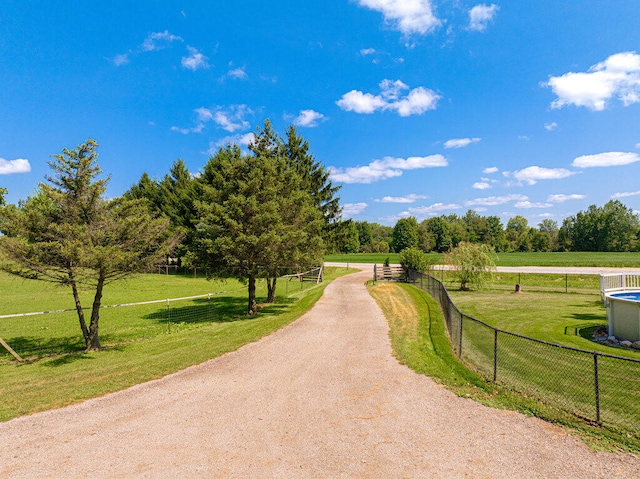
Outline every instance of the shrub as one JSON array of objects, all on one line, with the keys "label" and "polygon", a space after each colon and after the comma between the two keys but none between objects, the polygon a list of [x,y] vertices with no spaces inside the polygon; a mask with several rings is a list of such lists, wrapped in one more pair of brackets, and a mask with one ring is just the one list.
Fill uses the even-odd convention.
[{"label": "shrub", "polygon": [[429,268],[429,262],[425,253],[419,249],[414,247],[415,248],[406,248],[400,253],[399,258],[400,263],[405,270],[406,271],[410,270],[414,270],[420,272],[426,272]]}]

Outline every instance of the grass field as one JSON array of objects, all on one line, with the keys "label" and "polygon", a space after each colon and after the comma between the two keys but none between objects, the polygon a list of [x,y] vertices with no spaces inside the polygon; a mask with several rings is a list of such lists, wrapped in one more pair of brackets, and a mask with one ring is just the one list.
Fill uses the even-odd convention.
[{"label": "grass field", "polygon": [[[288,296],[284,295],[286,287],[280,283],[275,304],[264,306],[257,317],[246,317],[246,288],[236,282],[220,282],[218,291],[234,289],[232,293],[216,295],[214,319],[189,321],[186,317],[177,316],[169,332],[162,305],[141,315],[121,315],[110,320],[106,315],[100,322],[104,349],[99,352],[41,355],[39,360],[18,364],[2,349],[0,353],[0,396],[4,399],[0,403],[0,421],[5,421],[18,416],[63,406],[132,386],[138,383],[155,379],[218,356],[265,336],[296,319],[310,308],[321,295],[329,281],[347,272],[345,268],[326,268],[325,282],[303,289],[290,287]],[[167,277],[149,277],[145,275],[130,281],[119,296],[114,284],[109,300],[112,304],[159,297],[192,295],[215,287],[216,283],[171,276]],[[23,304],[27,310],[56,307],[64,298],[53,297],[62,293],[59,289],[47,290],[48,286],[30,284],[25,286],[25,298],[14,298],[14,305]],[[39,338],[53,337],[53,343],[59,343],[59,327],[53,322],[49,329],[32,328],[29,334]],[[81,341],[81,333],[76,319],[72,320],[67,334],[75,341]],[[186,311],[210,306],[196,303],[183,306]],[[40,296],[36,303],[26,298],[34,292]],[[0,319],[0,337],[3,337],[4,321]],[[123,307],[103,310],[105,312],[123,311]],[[5,293],[13,289],[3,284]],[[137,323],[142,323],[144,327],[138,328]]]},{"label": "grass field", "polygon": [[[567,252],[559,253],[498,253],[497,266],[547,266],[598,267],[640,267],[640,252],[624,253]],[[371,254],[360,253],[356,254],[347,254],[327,255],[324,260],[328,262],[373,263],[382,264],[388,257],[391,264],[397,264],[399,255],[394,253],[384,254]],[[444,255],[436,253],[429,253],[428,257],[431,264],[444,264]]]},{"label": "grass field", "polygon": [[[537,370],[553,371],[560,366],[546,348],[540,355],[535,352],[526,355],[531,361],[525,362],[521,356],[502,356],[502,362],[510,365],[508,373],[518,377],[520,382],[511,383],[521,387],[519,392],[489,381],[460,362],[454,354],[448,337],[442,312],[434,299],[409,285],[380,282],[370,288],[371,293],[381,307],[389,322],[391,343],[395,354],[399,361],[417,371],[428,375],[460,396],[470,397],[490,406],[517,410],[570,428],[587,442],[597,449],[622,450],[640,453],[640,439],[635,431],[640,411],[636,401],[626,403],[618,401],[612,406],[603,410],[604,425],[595,425],[572,413],[573,408],[590,407],[590,397],[575,394],[592,388],[592,384],[580,381],[570,374],[566,374],[558,381],[536,383]],[[606,370],[601,376],[603,391],[614,384],[623,389],[622,393],[637,399],[637,381],[626,381],[624,372],[604,362],[603,366]],[[463,350],[472,346],[469,341],[482,343],[482,332],[470,331],[469,340],[464,343]],[[585,399],[582,403],[567,405],[567,397]],[[476,348],[476,360],[482,353],[485,345],[479,344]],[[573,363],[579,363],[581,359],[563,357]],[[547,402],[535,398],[541,393]],[[576,369],[582,368],[581,364],[571,364]],[[566,409],[553,406],[555,400],[561,406]],[[594,366],[587,359],[587,369]],[[626,427],[610,426],[622,423]]]}]

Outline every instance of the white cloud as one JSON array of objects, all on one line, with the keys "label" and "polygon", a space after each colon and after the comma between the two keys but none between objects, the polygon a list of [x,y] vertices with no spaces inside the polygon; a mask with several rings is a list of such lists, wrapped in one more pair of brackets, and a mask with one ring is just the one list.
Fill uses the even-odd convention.
[{"label": "white cloud", "polygon": [[495,173],[499,171],[499,168],[495,167],[488,167],[484,169],[481,171],[485,174],[490,174]]},{"label": "white cloud", "polygon": [[246,80],[248,79],[248,75],[246,72],[244,67],[237,67],[239,68],[232,69],[227,72],[227,76],[233,79],[242,80]]},{"label": "white cloud", "polygon": [[301,110],[299,115],[293,120],[293,124],[297,126],[306,127],[314,127],[318,126],[318,122],[326,120],[325,115],[310,109],[305,110]]},{"label": "white cloud", "polygon": [[553,206],[551,203],[533,203],[527,200],[523,201],[515,202],[514,207],[519,208],[529,209],[532,208],[547,208]]},{"label": "white cloud", "polygon": [[481,189],[479,190],[489,189],[492,187],[490,183],[483,181],[479,182],[476,182],[471,186],[475,189]]},{"label": "white cloud", "polygon": [[452,139],[448,140],[444,143],[444,147],[448,149],[451,148],[461,148],[469,146],[471,144],[480,142],[482,138],[461,138],[457,139]]},{"label": "white cloud", "polygon": [[415,34],[424,35],[431,32],[441,25],[440,20],[433,14],[431,0],[358,0],[359,5],[382,13],[386,23],[391,25],[395,29],[401,31],[406,37]]},{"label": "white cloud", "polygon": [[253,132],[248,132],[250,133],[239,134],[225,137],[215,142],[210,142],[209,147],[207,151],[210,155],[214,155],[220,147],[224,147],[230,144],[231,145],[247,146],[255,140],[255,136]]},{"label": "white cloud", "polygon": [[552,108],[561,108],[568,105],[582,106],[595,111],[602,111],[607,107],[607,103],[613,98],[617,98],[626,106],[640,101],[640,56],[634,52],[622,52],[610,56],[604,61],[592,66],[587,72],[570,72],[558,77],[551,76],[548,82],[542,84],[542,86],[551,88],[558,98],[551,103]]},{"label": "white cloud", "polygon": [[207,122],[212,121],[221,128],[232,133],[239,130],[245,130],[250,128],[250,123],[244,118],[254,112],[246,105],[242,104],[240,105],[232,105],[226,108],[219,106],[212,110],[204,107],[201,107],[194,110],[197,116],[195,126],[190,128],[181,128],[173,125],[170,130],[179,132],[184,134],[201,132],[205,127]]},{"label": "white cloud", "polygon": [[208,58],[198,51],[197,49],[187,45],[187,49],[190,55],[186,57],[182,57],[181,61],[182,67],[190,70],[195,71],[200,68],[208,68],[209,66],[208,61],[207,63]]},{"label": "white cloud", "polygon": [[404,170],[408,170],[437,167],[443,167],[448,166],[447,160],[440,154],[423,157],[411,157],[405,160],[400,158],[386,157],[381,160],[376,160],[365,166],[343,168],[329,167],[331,178],[335,181],[345,183],[358,183],[367,184],[390,178],[401,176]]},{"label": "white cloud", "polygon": [[27,159],[23,159],[7,160],[3,158],[0,158],[0,175],[7,175],[14,174],[27,173],[31,171],[31,167],[29,162]]},{"label": "white cloud", "polygon": [[352,111],[361,114],[370,114],[379,109],[383,109],[387,103],[381,98],[368,93],[366,94],[360,91],[353,90],[341,96],[343,97],[336,103],[342,109],[346,111]]},{"label": "white cloud", "polygon": [[613,199],[622,198],[627,197],[636,196],[640,195],[640,191],[636,191],[634,192],[622,192],[616,193],[610,197]]},{"label": "white cloud", "polygon": [[158,32],[150,33],[141,45],[141,49],[144,51],[157,51],[168,47],[172,42],[177,41],[184,41],[181,37],[171,34],[166,30],[163,32]]},{"label": "white cloud", "polygon": [[128,52],[124,54],[119,54],[115,56],[112,60],[113,64],[117,66],[121,66],[129,63],[130,61]]},{"label": "white cloud", "polygon": [[359,214],[363,212],[368,206],[368,204],[363,202],[358,203],[348,203],[343,206],[342,214],[346,217],[351,217]]},{"label": "white cloud", "polygon": [[465,201],[464,205],[468,207],[469,206],[474,206],[478,205],[485,206],[493,206],[500,205],[515,201],[526,201],[529,199],[527,196],[518,194],[509,194],[511,195],[499,196],[493,196],[482,198],[478,198],[471,200]]},{"label": "white cloud", "polygon": [[360,50],[360,54],[363,56],[372,55],[378,52],[373,48],[365,48],[367,49],[362,49]]},{"label": "white cloud", "polygon": [[495,4],[489,5],[481,4],[473,7],[469,12],[469,29],[475,31],[484,31],[495,16],[499,10],[499,6]]},{"label": "white cloud", "polygon": [[552,122],[550,123],[546,123],[544,124],[544,128],[548,131],[552,131],[556,129],[558,125],[557,124],[556,122]]},{"label": "white cloud", "polygon": [[606,152],[600,154],[580,156],[572,161],[572,166],[580,168],[601,167],[619,166],[626,165],[639,161],[640,161],[640,155],[635,153],[615,152]]},{"label": "white cloud", "polygon": [[637,143],[635,146],[635,147],[640,149],[640,143]]},{"label": "white cloud", "polygon": [[587,195],[577,194],[572,194],[568,195],[564,194],[554,194],[547,197],[547,202],[559,203],[571,200],[578,200],[585,199]]},{"label": "white cloud", "polygon": [[535,166],[531,166],[523,169],[512,172],[502,172],[506,176],[512,176],[520,182],[524,182],[530,185],[534,185],[538,180],[562,179],[576,174],[576,172],[561,168],[547,168]]},{"label": "white cloud", "polygon": [[381,199],[376,199],[373,201],[384,203],[397,203],[404,204],[413,203],[420,199],[425,199],[429,197],[425,195],[413,194],[409,194],[402,197],[396,197],[386,196]]},{"label": "white cloud", "polygon": [[379,84],[381,91],[379,95],[353,90],[345,94],[336,103],[343,111],[351,111],[361,114],[371,114],[378,110],[382,111],[389,110],[395,111],[403,117],[422,114],[429,110],[435,109],[438,101],[441,97],[432,90],[422,87],[411,89],[406,96],[401,96],[405,90],[409,90],[409,86],[398,80],[394,81],[386,79]]},{"label": "white cloud", "polygon": [[213,114],[213,122],[223,129],[232,133],[238,130],[245,130],[250,128],[250,123],[244,119],[247,115],[254,114],[246,105],[242,104],[243,105],[233,105],[226,109],[219,107],[216,110]]},{"label": "white cloud", "polygon": [[461,209],[463,207],[461,205],[453,203],[447,204],[437,203],[432,205],[412,208],[407,209],[412,215],[421,216],[431,216],[435,215],[439,212],[457,209]]}]

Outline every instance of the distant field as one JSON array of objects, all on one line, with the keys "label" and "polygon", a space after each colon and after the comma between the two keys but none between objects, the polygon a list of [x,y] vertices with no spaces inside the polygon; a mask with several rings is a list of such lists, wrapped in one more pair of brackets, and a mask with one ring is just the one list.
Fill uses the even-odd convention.
[{"label": "distant field", "polygon": [[[569,252],[564,253],[499,253],[497,262],[497,266],[562,266],[585,267],[640,267],[640,252],[622,253]],[[375,263],[382,264],[387,257],[391,263],[399,263],[399,255],[394,253],[384,254],[372,254],[361,253],[353,254],[327,255],[324,260],[328,262],[357,263]],[[432,264],[444,264],[444,254],[431,253],[427,256]]]}]

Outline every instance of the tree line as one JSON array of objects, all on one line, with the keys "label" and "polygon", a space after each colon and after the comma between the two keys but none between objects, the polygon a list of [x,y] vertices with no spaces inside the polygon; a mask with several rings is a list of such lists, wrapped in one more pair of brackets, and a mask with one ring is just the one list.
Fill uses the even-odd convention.
[{"label": "tree line", "polygon": [[[234,277],[246,281],[248,294],[247,314],[257,314],[256,279],[265,278],[268,286],[268,302],[274,302],[278,277],[289,272],[299,272],[320,264],[327,249],[340,242],[346,223],[342,221],[337,187],[331,182],[328,170],[310,153],[308,142],[291,126],[280,137],[267,119],[257,130],[247,153],[234,143],[221,147],[208,161],[198,175],[191,174],[182,160],[178,160],[161,180],[152,179],[146,172],[122,197],[111,199],[104,197],[110,176],[100,178],[96,140],[89,140],[72,150],[64,149],[49,162],[53,174],[40,183],[34,194],[15,205],[4,205],[5,190],[0,190],[0,263],[5,271],[27,278],[49,281],[71,288],[87,350],[99,350],[99,312],[104,287],[108,284],[172,258],[186,266],[198,265],[220,277]],[[94,292],[91,313],[87,321],[79,292],[79,287],[89,287]]]},{"label": "tree line", "polygon": [[498,216],[482,216],[474,210],[469,210],[462,217],[454,214],[428,218],[419,223],[415,217],[400,218],[393,227],[363,221],[354,221],[345,226],[345,236],[339,250],[345,253],[400,252],[407,248],[417,248],[425,252],[448,252],[462,243],[486,244],[497,252],[541,252],[564,251],[621,252],[640,251],[640,224],[637,214],[617,200],[612,200],[600,207],[591,204],[587,209],[564,219],[561,226],[553,219],[545,219],[535,227],[530,226],[527,219],[519,215],[510,218],[505,227]]}]

